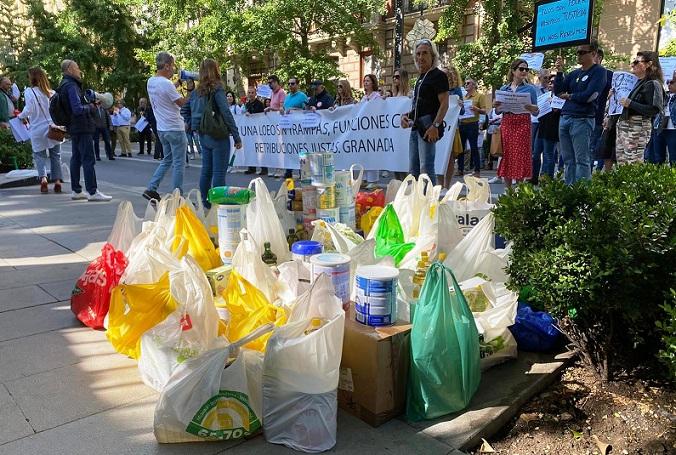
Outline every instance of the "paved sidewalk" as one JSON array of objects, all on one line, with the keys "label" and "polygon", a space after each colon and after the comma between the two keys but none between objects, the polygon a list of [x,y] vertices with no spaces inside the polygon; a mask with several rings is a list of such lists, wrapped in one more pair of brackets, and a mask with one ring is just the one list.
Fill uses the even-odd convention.
[{"label": "paved sidewalk", "polygon": [[[162,454],[175,453],[216,454],[267,454],[294,453],[286,448],[268,444],[261,435],[247,442],[158,445],[152,433],[153,413],[158,394],[143,384],[137,372],[136,362],[114,352],[103,332],[83,327],[70,311],[69,300],[74,283],[89,262],[97,256],[110,231],[119,202],[129,198],[138,214],[143,214],[146,203],[134,192],[116,188],[109,192],[114,198],[112,203],[93,203],[69,200],[68,193],[41,195],[33,187],[0,190],[0,423],[0,454]],[[564,363],[545,356],[523,355],[518,361],[494,369],[484,376],[482,387],[467,413],[453,420],[447,418],[413,426],[396,419],[376,429],[340,411],[338,421],[338,444],[332,452],[350,454],[458,454],[455,449],[472,442],[487,429],[494,432],[510,417],[525,396],[536,392],[553,379]]]}]

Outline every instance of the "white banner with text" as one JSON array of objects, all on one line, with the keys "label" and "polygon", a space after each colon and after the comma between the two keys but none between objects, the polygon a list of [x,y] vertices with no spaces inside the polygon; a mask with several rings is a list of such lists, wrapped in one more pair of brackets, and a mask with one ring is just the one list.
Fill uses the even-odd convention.
[{"label": "white banner with text", "polygon": [[[411,110],[411,99],[402,97],[373,100],[365,103],[339,107],[332,111],[322,110],[315,113],[298,111],[285,115],[276,112],[234,116],[243,144],[242,149],[236,152],[234,166],[262,166],[276,168],[299,169],[299,153],[333,152],[336,169],[348,169],[354,163],[361,163],[366,170],[386,170],[407,172],[409,168],[409,140],[411,129],[402,129],[400,123],[401,115]],[[446,126],[443,138],[436,143],[435,170],[440,175],[446,168],[460,110],[457,96],[451,96],[448,113],[445,118]]]}]

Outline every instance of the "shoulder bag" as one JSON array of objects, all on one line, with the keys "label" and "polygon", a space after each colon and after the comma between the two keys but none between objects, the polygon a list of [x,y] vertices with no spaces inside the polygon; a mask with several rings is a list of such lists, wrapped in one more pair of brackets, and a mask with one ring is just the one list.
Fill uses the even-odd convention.
[{"label": "shoulder bag", "polygon": [[[426,131],[434,124],[434,117],[430,114],[424,115],[420,117],[417,117],[419,100],[420,89],[429,71],[428,72],[417,85],[414,93],[415,103],[415,115],[413,123],[414,128],[418,131],[420,137],[424,138]],[[443,136],[446,124],[443,120],[441,124],[438,128],[438,140],[440,140]],[[427,142],[431,142],[428,139],[423,139]]]},{"label": "shoulder bag", "polygon": [[40,110],[45,118],[49,123],[47,135],[47,138],[55,141],[62,142],[65,140],[66,131],[58,127],[51,124],[52,123],[50,117],[46,115],[45,111],[42,106],[39,100],[37,95],[32,87],[31,87],[35,100],[38,105]]}]

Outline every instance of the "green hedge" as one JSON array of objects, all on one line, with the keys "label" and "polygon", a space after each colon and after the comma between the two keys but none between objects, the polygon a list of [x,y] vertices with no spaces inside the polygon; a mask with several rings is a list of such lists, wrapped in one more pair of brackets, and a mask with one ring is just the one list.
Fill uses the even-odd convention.
[{"label": "green hedge", "polygon": [[30,143],[31,142],[17,143],[9,129],[0,129],[0,163],[4,167],[8,166],[14,169],[16,165],[20,169],[27,169],[33,167],[32,149]]},{"label": "green hedge", "polygon": [[672,300],[671,289],[676,289],[676,168],[641,164],[621,166],[613,172],[595,174],[591,180],[568,187],[558,180],[544,182],[538,189],[525,183],[499,199],[495,209],[497,232],[514,243],[510,268],[511,287],[515,289],[528,287],[531,303],[550,312],[560,319],[562,328],[588,361],[605,380],[620,371],[646,367],[654,359],[660,357],[672,372],[676,371],[673,355],[676,325],[673,321],[674,314],[666,304]]}]

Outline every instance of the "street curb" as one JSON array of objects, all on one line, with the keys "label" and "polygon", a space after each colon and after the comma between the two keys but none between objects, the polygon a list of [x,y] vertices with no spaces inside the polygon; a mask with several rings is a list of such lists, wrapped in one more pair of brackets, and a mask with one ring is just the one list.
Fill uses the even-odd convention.
[{"label": "street curb", "polygon": [[431,421],[407,422],[412,427],[454,448],[464,451],[469,451],[480,445],[483,438],[487,440],[501,430],[520,410],[525,403],[551,385],[577,356],[573,350],[556,355],[520,352],[517,359],[489,369],[482,373],[482,384],[467,408],[460,412],[445,416]]},{"label": "street curb", "polygon": [[7,179],[6,177],[0,176],[0,189],[7,188],[14,188],[18,187],[38,185],[39,181],[38,177],[32,177],[12,179]]}]

